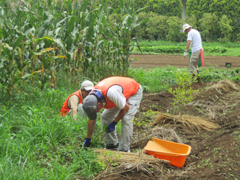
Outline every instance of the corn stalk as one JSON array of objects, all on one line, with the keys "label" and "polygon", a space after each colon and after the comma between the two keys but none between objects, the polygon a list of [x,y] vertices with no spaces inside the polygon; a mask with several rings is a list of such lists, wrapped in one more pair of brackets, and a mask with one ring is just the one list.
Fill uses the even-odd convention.
[{"label": "corn stalk", "polygon": [[129,6],[130,3],[124,4],[122,0],[122,14],[118,15],[120,19],[119,23],[111,24],[108,20],[111,8],[108,8],[104,1],[85,0],[79,1],[66,0],[58,1],[48,0],[44,1],[36,0],[30,1],[3,1],[0,7],[0,40],[4,43],[0,43],[0,87],[3,94],[8,92],[11,97],[14,89],[24,91],[28,85],[41,88],[46,85],[57,88],[57,74],[62,71],[66,80],[70,78],[73,87],[82,80],[86,78],[96,81],[109,76],[116,75],[126,75],[131,61],[128,60],[130,54],[135,45],[131,43],[134,39],[131,33],[139,24],[137,24],[137,15],[133,9]]}]

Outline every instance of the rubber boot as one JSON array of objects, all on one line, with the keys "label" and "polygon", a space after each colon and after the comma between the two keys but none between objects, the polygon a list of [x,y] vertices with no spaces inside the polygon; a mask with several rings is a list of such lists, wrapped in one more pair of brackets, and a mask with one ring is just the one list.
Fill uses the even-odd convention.
[{"label": "rubber boot", "polygon": [[197,82],[201,82],[201,78],[199,74],[199,71],[197,69],[197,80],[196,78]]},{"label": "rubber boot", "polygon": [[[192,74],[192,81],[194,82],[198,81],[196,82],[201,82],[201,77],[199,76],[199,72],[197,70],[197,74],[198,75]],[[197,79],[196,77],[197,76]]]},{"label": "rubber boot", "polygon": [[195,74],[192,74],[192,80],[194,83],[195,79]]}]

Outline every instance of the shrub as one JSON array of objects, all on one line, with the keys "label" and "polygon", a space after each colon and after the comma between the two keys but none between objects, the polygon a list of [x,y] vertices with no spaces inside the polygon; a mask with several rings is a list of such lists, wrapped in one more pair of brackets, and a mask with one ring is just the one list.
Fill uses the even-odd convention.
[{"label": "shrub", "polygon": [[225,15],[223,15],[218,23],[220,28],[221,33],[221,37],[223,41],[224,39],[224,42],[228,42],[230,38],[231,34],[231,33],[233,30],[231,25],[229,25],[233,22],[232,21],[231,19],[227,19],[229,18]]},{"label": "shrub", "polygon": [[199,29],[203,31],[201,31],[202,39],[208,41],[211,41],[215,38],[213,37],[218,37],[216,36],[218,33],[218,19],[216,15],[214,14],[206,13],[204,14],[202,19],[200,19],[200,25]]},{"label": "shrub", "polygon": [[185,20],[183,21],[185,21],[184,24],[187,23],[193,27],[194,29],[198,29],[199,28],[198,25],[196,16],[192,15],[193,16],[187,16]]},{"label": "shrub", "polygon": [[180,33],[183,33],[181,32],[180,31],[182,27],[182,22],[179,17],[174,16],[170,16],[172,17],[169,17],[167,21],[168,27],[168,29],[167,40],[172,41],[179,42],[180,40]]},{"label": "shrub", "polygon": [[161,40],[166,40],[166,36],[168,31],[168,27],[167,20],[168,18],[169,17],[160,15],[161,16],[156,15],[149,19],[149,20],[146,24],[147,26],[146,31],[148,38],[148,39],[152,39],[156,40],[160,39]]},{"label": "shrub", "polygon": [[156,16],[156,14],[152,12],[149,13],[141,12],[138,15],[138,21],[143,23],[140,24],[142,25],[138,25],[140,26],[134,30],[133,35],[134,35],[141,39],[148,39],[148,37],[146,31],[146,30],[148,26],[147,27],[147,22],[150,20],[155,16]]}]

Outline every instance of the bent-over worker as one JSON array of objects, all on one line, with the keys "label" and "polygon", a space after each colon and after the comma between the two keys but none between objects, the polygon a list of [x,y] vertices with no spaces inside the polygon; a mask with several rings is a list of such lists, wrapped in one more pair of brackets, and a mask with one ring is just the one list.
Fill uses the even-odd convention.
[{"label": "bent-over worker", "polygon": [[87,80],[86,80],[82,82],[80,90],[77,91],[70,95],[65,101],[60,111],[60,116],[72,115],[73,119],[75,122],[77,121],[76,116],[77,114],[83,117],[85,117],[85,114],[83,109],[82,108],[82,104],[83,100],[90,92],[93,89],[94,85],[91,81]]},{"label": "bent-over worker", "polygon": [[[103,113],[101,114],[102,124],[103,127],[107,126],[106,131],[104,135],[104,140],[106,144],[106,149],[116,149],[120,151],[130,152],[130,146],[131,140],[133,133],[133,123],[134,117],[138,110],[142,98],[143,92],[141,85],[132,78],[115,76],[104,79],[97,84],[90,93],[83,101],[83,108],[89,118],[87,135],[84,144],[85,147],[89,147],[91,142],[91,138],[93,133],[96,122],[97,114],[103,107],[104,109]],[[115,128],[116,124],[121,120],[122,126],[121,130],[120,143],[118,140],[117,134]]]}]

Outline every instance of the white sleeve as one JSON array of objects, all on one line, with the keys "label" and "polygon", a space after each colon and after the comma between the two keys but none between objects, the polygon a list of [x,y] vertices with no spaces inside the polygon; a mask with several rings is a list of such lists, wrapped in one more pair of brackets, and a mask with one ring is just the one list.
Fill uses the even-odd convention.
[{"label": "white sleeve", "polygon": [[191,30],[188,34],[187,41],[189,40],[192,41],[192,35]]},{"label": "white sleeve", "polygon": [[77,109],[77,107],[79,103],[79,97],[77,95],[73,95],[69,98],[68,103],[68,107],[71,109]]},{"label": "white sleeve", "polygon": [[107,92],[107,98],[115,104],[119,109],[123,109],[125,107],[126,103],[126,99],[122,92],[122,87],[118,85],[113,85],[115,86],[110,87]]}]

